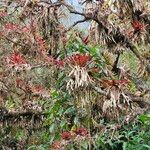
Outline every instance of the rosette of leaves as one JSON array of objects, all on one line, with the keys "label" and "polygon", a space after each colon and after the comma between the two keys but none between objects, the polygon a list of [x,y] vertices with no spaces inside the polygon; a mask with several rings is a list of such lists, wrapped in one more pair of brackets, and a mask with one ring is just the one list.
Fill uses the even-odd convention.
[{"label": "rosette of leaves", "polygon": [[68,58],[67,59],[66,61],[69,66],[71,69],[71,70],[68,76],[70,77],[70,78],[67,84],[67,90],[71,91],[72,90],[82,87],[87,87],[91,81],[90,76],[88,74],[87,68],[88,64],[91,60],[91,56],[84,54],[76,54]]}]

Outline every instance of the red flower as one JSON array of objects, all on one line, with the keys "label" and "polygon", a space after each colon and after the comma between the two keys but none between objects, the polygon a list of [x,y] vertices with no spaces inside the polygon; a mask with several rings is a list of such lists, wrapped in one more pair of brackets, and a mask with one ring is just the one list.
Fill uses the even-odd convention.
[{"label": "red flower", "polygon": [[115,86],[117,84],[115,80],[109,80],[103,79],[102,78],[101,83],[104,88]]},{"label": "red flower", "polygon": [[85,67],[90,60],[91,60],[91,56],[90,55],[80,54],[76,54],[72,56],[67,59],[68,63],[69,63],[73,65],[77,65],[81,67]]},{"label": "red flower", "polygon": [[43,87],[44,86],[38,85],[34,85],[32,86],[31,84],[30,88],[33,94],[35,95],[42,96],[44,98],[49,98],[50,95],[48,90]]},{"label": "red flower", "polygon": [[11,55],[9,59],[9,63],[15,65],[17,64],[18,65],[26,64],[26,62],[25,58],[21,55],[17,53],[15,53]]},{"label": "red flower", "polygon": [[143,29],[144,25],[140,22],[136,20],[132,22],[132,27],[133,27],[135,31],[139,31],[139,30]]},{"label": "red flower", "polygon": [[101,82],[102,86],[106,88],[109,87],[121,85],[125,85],[129,83],[130,82],[126,79],[118,80],[106,80],[105,79],[101,80]]},{"label": "red flower", "polygon": [[119,80],[119,84],[124,85],[129,83],[130,82],[126,79],[121,79],[123,80]]},{"label": "red flower", "polygon": [[77,128],[75,132],[77,135],[86,136],[88,134],[88,130],[86,128],[80,127],[82,128]]},{"label": "red flower", "polygon": [[11,23],[6,23],[4,27],[5,27],[6,30],[14,30],[18,29],[18,25]]},{"label": "red flower", "polygon": [[36,39],[37,43],[42,44],[44,43],[43,38],[41,36],[37,36]]},{"label": "red flower", "polygon": [[35,92],[40,93],[44,91],[44,88],[42,86],[38,85],[36,86],[34,86],[34,88]]},{"label": "red flower", "polygon": [[70,132],[65,131],[65,133],[64,131],[61,135],[62,138],[66,140],[70,140],[72,136]]},{"label": "red flower", "polygon": [[63,67],[64,65],[64,61],[60,60],[54,60],[54,64],[59,67]]}]

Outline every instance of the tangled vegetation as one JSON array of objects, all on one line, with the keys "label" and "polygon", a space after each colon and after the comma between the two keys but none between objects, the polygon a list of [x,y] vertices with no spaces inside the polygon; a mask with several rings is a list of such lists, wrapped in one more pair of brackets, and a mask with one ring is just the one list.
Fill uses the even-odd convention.
[{"label": "tangled vegetation", "polygon": [[[0,149],[5,150],[92,150],[150,150],[150,144],[150,60],[150,4],[149,0],[99,0],[95,1],[91,0],[79,1],[83,9],[79,11],[74,8],[69,2],[61,0],[54,1],[48,0],[1,0],[0,3]],[[74,22],[68,27],[62,21],[71,14],[79,15],[81,19]],[[89,29],[80,30],[76,25],[87,22],[89,23]]]}]

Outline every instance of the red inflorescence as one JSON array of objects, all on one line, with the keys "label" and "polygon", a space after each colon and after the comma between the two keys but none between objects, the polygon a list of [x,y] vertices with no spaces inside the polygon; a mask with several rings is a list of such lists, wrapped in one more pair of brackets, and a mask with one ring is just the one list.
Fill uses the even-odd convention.
[{"label": "red inflorescence", "polygon": [[58,67],[63,67],[64,65],[64,61],[62,60],[54,60],[54,64]]},{"label": "red inflorescence", "polygon": [[125,85],[129,83],[129,80],[125,79],[119,80],[107,80],[103,79],[102,81],[102,85],[107,88],[108,87],[117,86],[121,85]]},{"label": "red inflorescence", "polygon": [[18,53],[15,53],[11,55],[9,59],[9,63],[14,65],[18,65],[27,64],[26,60],[25,59],[22,55]]},{"label": "red inflorescence", "polygon": [[120,83],[118,84],[125,85],[129,83],[129,80],[126,79],[123,79],[118,81]]},{"label": "red inflorescence", "polygon": [[92,59],[90,55],[80,54],[76,54],[72,56],[68,58],[67,57],[67,62],[73,65],[76,65],[81,67],[85,67],[90,60]]},{"label": "red inflorescence", "polygon": [[88,130],[86,128],[82,127],[81,128],[77,128],[75,132],[77,135],[84,136],[88,135]]},{"label": "red inflorescence", "polygon": [[66,140],[70,140],[72,136],[71,133],[72,132],[64,131],[66,132],[62,132],[61,137]]},{"label": "red inflorescence", "polygon": [[6,30],[14,30],[18,29],[18,25],[11,23],[6,23],[4,27]]},{"label": "red inflorescence", "polygon": [[144,25],[140,22],[136,20],[132,22],[132,27],[133,27],[135,31],[141,31],[139,30],[143,29]]},{"label": "red inflorescence", "polygon": [[43,87],[39,85],[35,86],[34,87],[35,92],[40,93],[44,91],[44,87]]}]

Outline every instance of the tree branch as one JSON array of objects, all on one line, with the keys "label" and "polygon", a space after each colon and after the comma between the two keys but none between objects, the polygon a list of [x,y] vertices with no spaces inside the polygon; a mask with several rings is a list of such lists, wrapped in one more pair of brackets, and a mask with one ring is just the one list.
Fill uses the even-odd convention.
[{"label": "tree branch", "polygon": [[[135,96],[135,95],[128,92],[129,93],[125,93],[130,96],[132,101],[133,102],[138,104],[140,108],[144,108],[149,107],[150,109],[150,103],[146,102],[144,99],[144,97]],[[109,98],[106,92],[104,91],[100,88],[93,85],[91,86],[92,88],[93,89],[100,94]]]},{"label": "tree branch", "polygon": [[[65,5],[68,9],[70,12],[71,13],[80,15],[84,17],[86,22],[86,20],[93,20],[97,22],[101,28],[102,28],[106,31],[107,31],[110,29],[104,25],[101,21],[101,20],[98,19],[98,14],[97,16],[96,12],[92,14],[87,14],[79,12],[73,9],[72,8],[72,7],[64,3],[62,4]],[[140,61],[142,65],[143,64],[144,66],[143,58],[142,58],[140,53],[139,53],[137,49],[134,45],[130,40],[130,39],[121,33],[119,29],[118,32],[118,34],[114,34],[112,33],[116,33],[112,31],[108,34],[112,34],[114,38],[115,39],[119,38],[118,37],[119,34],[124,40],[123,40],[126,44],[126,45],[135,55]],[[116,42],[117,44],[117,41]]]},{"label": "tree branch", "polygon": [[68,32],[69,31],[75,26],[80,23],[82,23],[88,20],[86,19],[82,19],[84,20],[80,20],[73,23],[75,24],[72,25],[66,30],[63,32]]}]

